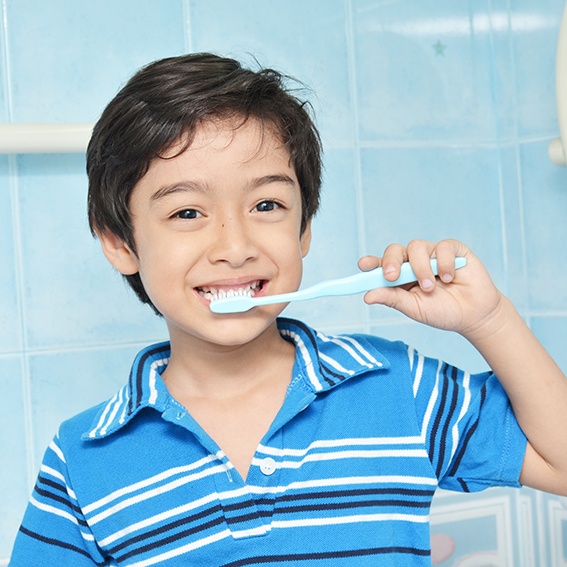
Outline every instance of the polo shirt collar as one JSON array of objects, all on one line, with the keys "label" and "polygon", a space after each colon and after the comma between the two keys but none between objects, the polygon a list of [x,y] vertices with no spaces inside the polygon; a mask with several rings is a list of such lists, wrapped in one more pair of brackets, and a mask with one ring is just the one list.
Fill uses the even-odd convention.
[{"label": "polo shirt collar", "polygon": [[[390,364],[384,356],[369,344],[363,336],[342,335],[334,336],[327,336],[296,320],[281,318],[277,321],[281,336],[296,345],[296,367],[307,387],[317,394],[327,391],[356,376],[372,371],[389,368]],[[83,440],[101,439],[122,428],[142,409],[151,407],[163,413],[167,409],[176,403],[170,395],[160,375],[165,370],[170,358],[170,342],[162,342],[143,349],[134,360],[128,382],[112,399],[102,406],[91,426],[82,436]]]}]

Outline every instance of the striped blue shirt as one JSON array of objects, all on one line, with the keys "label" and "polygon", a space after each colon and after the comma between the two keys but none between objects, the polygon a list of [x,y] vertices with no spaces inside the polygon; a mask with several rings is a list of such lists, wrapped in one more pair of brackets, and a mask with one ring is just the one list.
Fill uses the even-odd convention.
[{"label": "striped blue shirt", "polygon": [[429,508],[436,487],[473,492],[494,485],[517,486],[526,443],[502,388],[492,373],[472,375],[440,361],[429,359],[403,344],[365,335],[325,336],[296,321],[278,319],[281,336],[296,344],[296,361],[284,404],[257,449],[245,483],[226,456],[186,410],[169,393],[160,376],[169,359],[168,342],[145,348],[135,359],[129,381],[111,400],[64,423],[47,451],[13,551],[11,567],[82,566],[271,566],[292,564],[299,566],[430,565]]}]

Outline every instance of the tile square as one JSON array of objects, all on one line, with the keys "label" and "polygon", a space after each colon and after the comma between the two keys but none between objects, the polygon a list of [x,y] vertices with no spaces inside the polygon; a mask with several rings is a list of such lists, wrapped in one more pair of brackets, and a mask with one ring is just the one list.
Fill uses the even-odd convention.
[{"label": "tile square", "polygon": [[183,0],[99,0],[95,2],[70,2],[66,0],[51,0],[48,6],[36,0],[8,0],[6,17],[11,68],[13,107],[13,122],[93,122],[119,88],[139,67],[159,58],[184,53],[185,47]]},{"label": "tile square", "polygon": [[466,244],[486,265],[497,285],[506,284],[503,263],[502,224],[499,165],[499,154],[495,149],[469,148],[441,148],[398,148],[364,149],[361,154],[364,207],[365,253],[381,256],[385,246],[395,242],[405,244],[416,238],[432,241],[454,237]]},{"label": "tile square", "polygon": [[567,239],[567,168],[555,166],[547,157],[547,141],[522,144],[520,153],[521,173],[521,187],[523,199],[524,223],[529,300],[529,307],[533,310],[567,310],[567,262],[565,262],[565,243]]},{"label": "tile square", "polygon": [[25,304],[27,341],[31,348],[54,348],[68,345],[103,344],[116,341],[157,340],[165,335],[165,325],[148,307],[141,304],[119,275],[104,258],[99,243],[90,235],[86,215],[86,177],[84,173],[84,156],[73,154],[19,156],[18,160]]},{"label": "tile square", "polygon": [[352,0],[353,13],[359,126],[361,141],[398,141],[405,140],[427,142],[434,140],[495,140],[497,134],[493,97],[490,7],[490,2],[458,3],[447,0],[416,0],[409,2],[399,2],[368,0]]}]

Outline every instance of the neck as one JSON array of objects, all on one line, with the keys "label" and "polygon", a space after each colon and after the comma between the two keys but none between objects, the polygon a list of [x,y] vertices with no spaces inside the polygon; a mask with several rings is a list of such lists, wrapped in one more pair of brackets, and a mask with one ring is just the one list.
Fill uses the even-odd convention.
[{"label": "neck", "polygon": [[295,357],[295,346],[282,338],[275,322],[264,333],[251,342],[236,346],[222,346],[179,340],[172,334],[170,363],[162,376],[171,394],[179,400],[186,397],[227,398],[239,396],[258,387],[262,383],[272,379],[273,375],[285,375],[285,379],[289,381]]}]

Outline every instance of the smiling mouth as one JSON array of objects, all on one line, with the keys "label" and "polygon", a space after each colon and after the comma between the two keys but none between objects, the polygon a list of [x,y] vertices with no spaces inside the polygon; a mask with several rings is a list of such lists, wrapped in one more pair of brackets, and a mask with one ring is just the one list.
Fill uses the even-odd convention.
[{"label": "smiling mouth", "polygon": [[263,280],[259,280],[242,286],[221,286],[223,287],[209,286],[197,287],[196,290],[203,298],[209,301],[212,301],[229,297],[241,296],[254,297],[263,288],[265,281]]}]

